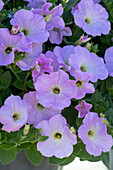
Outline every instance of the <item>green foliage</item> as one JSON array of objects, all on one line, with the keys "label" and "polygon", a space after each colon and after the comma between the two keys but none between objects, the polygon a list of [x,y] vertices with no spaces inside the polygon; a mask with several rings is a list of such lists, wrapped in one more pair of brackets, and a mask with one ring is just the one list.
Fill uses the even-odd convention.
[{"label": "green foliage", "polygon": [[0,77],[0,90],[2,90],[6,89],[10,86],[12,78],[10,72],[8,71],[4,72]]},{"label": "green foliage", "polygon": [[44,157],[42,155],[38,150],[34,150],[36,149],[32,146],[31,147],[25,150],[25,153],[28,160],[33,164],[37,166],[38,165],[42,162]]},{"label": "green foliage", "polygon": [[109,157],[109,152],[104,153],[104,151],[101,156],[102,161],[106,166],[109,170],[110,167],[109,166],[109,161],[110,155]]},{"label": "green foliage", "polygon": [[79,0],[69,0],[66,4],[64,8],[64,12],[69,10],[78,3]]},{"label": "green foliage", "polygon": [[16,148],[14,148],[7,150],[3,150],[0,146],[0,162],[4,165],[5,165],[15,160],[16,158],[17,152]]}]

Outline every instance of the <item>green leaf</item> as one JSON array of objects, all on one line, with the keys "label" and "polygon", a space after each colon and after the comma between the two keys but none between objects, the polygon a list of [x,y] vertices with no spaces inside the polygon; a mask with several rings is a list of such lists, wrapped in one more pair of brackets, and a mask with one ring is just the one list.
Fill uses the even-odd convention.
[{"label": "green leaf", "polygon": [[64,10],[64,11],[68,11],[69,10],[74,6],[76,5],[79,0],[69,0],[66,4]]},{"label": "green leaf", "polygon": [[85,145],[81,142],[79,143],[80,151],[78,155],[77,153],[77,157],[86,159],[90,159],[91,155],[88,153],[87,152],[85,148]]},{"label": "green leaf", "polygon": [[28,142],[24,143],[17,147],[20,149],[25,149],[29,148],[32,144]]},{"label": "green leaf", "polygon": [[38,150],[36,151],[33,146],[25,150],[25,153],[28,160],[33,164],[37,166],[38,165],[41,163],[44,157],[42,155]]},{"label": "green leaf", "polygon": [[73,17],[71,13],[71,10],[69,10],[63,13],[63,19],[66,25],[67,24],[68,26],[68,24],[72,24],[73,22]]},{"label": "green leaf", "polygon": [[3,72],[2,67],[0,65],[0,76]]},{"label": "green leaf", "polygon": [[67,123],[71,126],[75,126],[76,124],[76,117],[78,116],[78,112],[77,111],[72,104],[70,107],[64,109],[61,114],[67,119]]},{"label": "green leaf", "polygon": [[54,156],[49,158],[49,163],[52,164],[61,164],[66,161],[67,158],[63,158],[61,159],[57,158]]},{"label": "green leaf", "polygon": [[12,79],[11,75],[9,71],[7,71],[3,73],[0,77],[0,90],[2,90],[6,89],[10,86]]},{"label": "green leaf", "polygon": [[2,144],[1,145],[2,149],[7,150],[9,150],[17,146],[16,145],[15,143],[4,143]]},{"label": "green leaf", "polygon": [[25,89],[25,87],[23,83],[18,80],[16,80],[13,85],[18,89],[23,90]]},{"label": "green leaf", "polygon": [[73,161],[74,161],[75,157],[74,155],[70,155],[64,162],[60,164],[60,166],[64,166],[67,165]]},{"label": "green leaf", "polygon": [[4,165],[5,165],[15,160],[17,153],[17,152],[16,148],[15,148],[8,150],[3,150],[1,147],[0,149],[0,162]]},{"label": "green leaf", "polygon": [[108,169],[110,168],[109,165],[109,152],[105,152],[107,153],[102,153],[101,157],[102,161]]},{"label": "green leaf", "polygon": [[12,93],[12,90],[9,88],[6,89],[1,92],[2,101],[5,101],[7,97],[8,98]]},{"label": "green leaf", "polygon": [[26,84],[29,88],[34,89],[35,89],[33,84],[33,80],[32,79],[28,81],[27,82]]}]

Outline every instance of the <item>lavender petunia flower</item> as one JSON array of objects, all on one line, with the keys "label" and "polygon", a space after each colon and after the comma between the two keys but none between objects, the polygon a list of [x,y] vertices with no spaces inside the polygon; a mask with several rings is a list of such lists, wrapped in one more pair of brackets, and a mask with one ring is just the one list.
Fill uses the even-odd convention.
[{"label": "lavender petunia flower", "polygon": [[78,135],[86,146],[86,148],[87,152],[91,155],[97,156],[101,155],[102,151],[105,152],[111,151],[110,150],[113,144],[112,136],[107,134],[107,130],[106,126],[102,120],[104,118],[99,118],[97,113],[89,112],[85,117],[83,121],[83,125],[80,126],[78,130]]},{"label": "lavender petunia flower", "polygon": [[22,70],[24,71],[29,70],[34,67],[37,59],[40,55],[42,51],[42,44],[33,43],[30,45],[32,48],[32,53],[25,52],[24,54],[24,58],[16,63],[21,69]]},{"label": "lavender petunia flower", "polygon": [[3,0],[0,0],[0,11],[1,11],[4,5],[5,4],[1,1]]},{"label": "lavender petunia flower", "polygon": [[40,56],[36,61],[35,67],[33,71],[32,70],[32,75],[34,83],[35,83],[39,75],[40,75],[47,72],[48,73],[49,73],[53,72],[53,68],[52,68],[51,64],[53,60],[50,58],[46,58],[44,54],[41,54]]},{"label": "lavender petunia flower", "polygon": [[57,60],[62,67],[64,67],[65,70],[68,71],[72,72],[74,69],[73,70],[69,64],[69,59],[70,55],[74,53],[74,46],[73,45],[69,45],[67,46],[66,46],[62,48],[58,46],[55,47],[54,52],[57,57]]},{"label": "lavender petunia flower", "polygon": [[74,90],[74,98],[76,99],[80,99],[84,97],[86,93],[93,93],[95,90],[94,86],[92,85],[94,84],[88,83],[92,75],[93,74],[88,73],[84,73],[80,71],[76,70],[75,73],[74,78],[75,76],[76,81],[74,82],[73,83],[75,87]]},{"label": "lavender petunia flower", "polygon": [[107,78],[108,76],[108,71],[105,67],[104,61],[103,58],[97,56],[96,54],[92,53],[89,52],[88,49],[84,48],[85,47],[76,46],[74,49],[74,54],[71,54],[69,60],[69,64],[76,70],[82,70],[80,71],[85,72],[92,73],[92,76],[90,80],[93,82],[96,82],[98,79],[103,80]]},{"label": "lavender petunia flower", "polygon": [[28,5],[29,6],[32,8],[41,8],[46,2],[46,0],[23,0],[29,2]]},{"label": "lavender petunia flower", "polygon": [[75,10],[74,13],[72,11],[74,18],[75,24],[83,29],[86,33],[91,35],[94,36],[100,36],[102,34],[108,34],[111,28],[111,25],[109,21],[107,20],[109,16],[108,17],[108,13],[105,8],[101,6],[101,5],[97,3],[96,4],[92,1],[94,0],[81,0],[78,4],[78,10]]},{"label": "lavender petunia flower", "polygon": [[96,3],[100,3],[101,0],[93,0],[95,4]]},{"label": "lavender petunia flower", "polygon": [[48,9],[51,7],[52,7],[52,3],[47,3],[43,5],[42,9],[34,9],[33,12],[34,14],[38,14],[43,16],[45,17],[46,25],[46,30],[51,30],[55,27],[56,28],[64,29],[65,25],[65,24],[62,18],[60,17],[63,13],[63,8],[61,4],[60,4],[51,10]]},{"label": "lavender petunia flower", "polygon": [[24,96],[24,100],[27,101],[25,102],[32,106],[28,113],[28,121],[27,123],[35,125],[33,126],[36,127],[38,123],[44,120],[48,120],[52,117],[57,114],[60,114],[61,112],[61,110],[52,108],[52,107],[47,108],[42,106],[43,105],[39,104],[37,99],[36,98],[36,91],[32,92],[30,92],[25,94]]},{"label": "lavender petunia flower", "polygon": [[13,25],[18,25],[20,27],[20,31],[23,39],[23,43],[24,42],[28,44],[32,43],[33,42],[38,43],[42,43],[47,41],[48,37],[49,36],[48,31],[45,30],[46,24],[44,18],[42,16],[33,14],[32,12],[24,9],[22,9],[18,11],[14,14],[14,18],[11,19],[10,23]]},{"label": "lavender petunia flower", "polygon": [[55,28],[49,32],[49,39],[52,44],[61,44],[62,42],[63,35],[64,36],[71,36],[72,34],[71,29],[68,27],[63,28],[65,29]]},{"label": "lavender petunia flower", "polygon": [[87,103],[87,102],[84,101],[86,100],[82,100],[75,108],[79,111],[79,115],[78,116],[79,118],[83,118],[85,115],[89,113],[89,111],[92,107],[92,105]]},{"label": "lavender petunia flower", "polygon": [[15,131],[19,130],[21,127],[27,123],[28,113],[28,111],[30,108],[29,104],[28,104],[24,101],[18,96],[14,96],[12,95],[6,99],[4,104],[5,105],[1,107],[0,112],[0,121],[3,125],[2,130],[4,130],[8,132]]},{"label": "lavender petunia flower", "polygon": [[45,141],[43,142],[38,142],[37,147],[37,148],[42,154],[43,155],[47,157],[56,156],[58,158],[68,157],[73,151],[73,144],[74,146],[77,142],[76,135],[72,133],[66,125],[66,119],[60,115],[56,115],[53,117],[48,121],[46,121],[46,120],[39,123],[36,128],[41,128],[42,130],[43,135],[50,137]]},{"label": "lavender petunia flower", "polygon": [[106,68],[108,69],[109,75],[110,76],[112,76],[113,78],[113,47],[111,47],[107,49],[105,53],[105,56],[104,56],[106,64]]},{"label": "lavender petunia flower", "polygon": [[45,107],[53,107],[61,110],[67,107],[71,104],[71,100],[69,99],[73,98],[73,85],[71,80],[69,80],[69,75],[65,72],[62,70],[57,71],[59,72],[53,72],[49,74],[51,75],[44,74],[40,76],[37,78],[37,82],[35,84],[35,88],[37,92],[37,94],[36,96],[39,103]]},{"label": "lavender petunia flower", "polygon": [[0,65],[5,66],[14,62],[14,53],[15,51],[22,52],[29,52],[31,51],[31,47],[29,46],[25,46],[23,42],[22,44],[22,40],[20,35],[11,35],[8,29],[6,28],[1,28],[0,31]]},{"label": "lavender petunia flower", "polygon": [[53,66],[53,71],[55,72],[59,70],[60,65],[58,61],[57,62],[57,57],[54,52],[48,51],[45,53],[46,58],[50,58],[54,61],[51,63],[52,68]]}]

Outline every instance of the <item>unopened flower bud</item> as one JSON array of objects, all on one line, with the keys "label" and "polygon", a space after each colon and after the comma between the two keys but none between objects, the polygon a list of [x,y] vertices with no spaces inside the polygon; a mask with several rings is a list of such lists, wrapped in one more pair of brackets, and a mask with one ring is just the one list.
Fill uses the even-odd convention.
[{"label": "unopened flower bud", "polygon": [[74,126],[70,127],[70,131],[74,134],[76,133],[76,131],[74,127],[72,127]]},{"label": "unopened flower bud", "polygon": [[85,48],[89,49],[87,50],[91,49],[91,43],[88,42],[85,46]]},{"label": "unopened flower bud", "polygon": [[100,117],[103,117],[104,119],[104,114],[102,113],[100,113]]},{"label": "unopened flower bud", "polygon": [[27,135],[29,133],[30,125],[25,125],[23,132],[23,135]]},{"label": "unopened flower bud", "polygon": [[88,34],[87,36],[82,35],[79,40],[75,42],[75,45],[80,45],[87,42],[91,40],[91,38],[88,38]]},{"label": "unopened flower bud", "polygon": [[16,34],[19,32],[20,28],[18,25],[14,25],[11,30],[11,34],[15,35]]}]

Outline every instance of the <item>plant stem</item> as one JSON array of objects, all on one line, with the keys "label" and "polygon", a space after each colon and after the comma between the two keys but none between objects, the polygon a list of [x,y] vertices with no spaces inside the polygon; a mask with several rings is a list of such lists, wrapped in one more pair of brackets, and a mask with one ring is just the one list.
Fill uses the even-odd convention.
[{"label": "plant stem", "polygon": [[25,78],[24,85],[26,85],[27,81],[28,78],[31,72],[29,71],[26,76]]},{"label": "plant stem", "polygon": [[7,67],[12,71],[16,78],[22,83],[23,83],[21,79],[19,77],[13,70],[11,66]]}]

